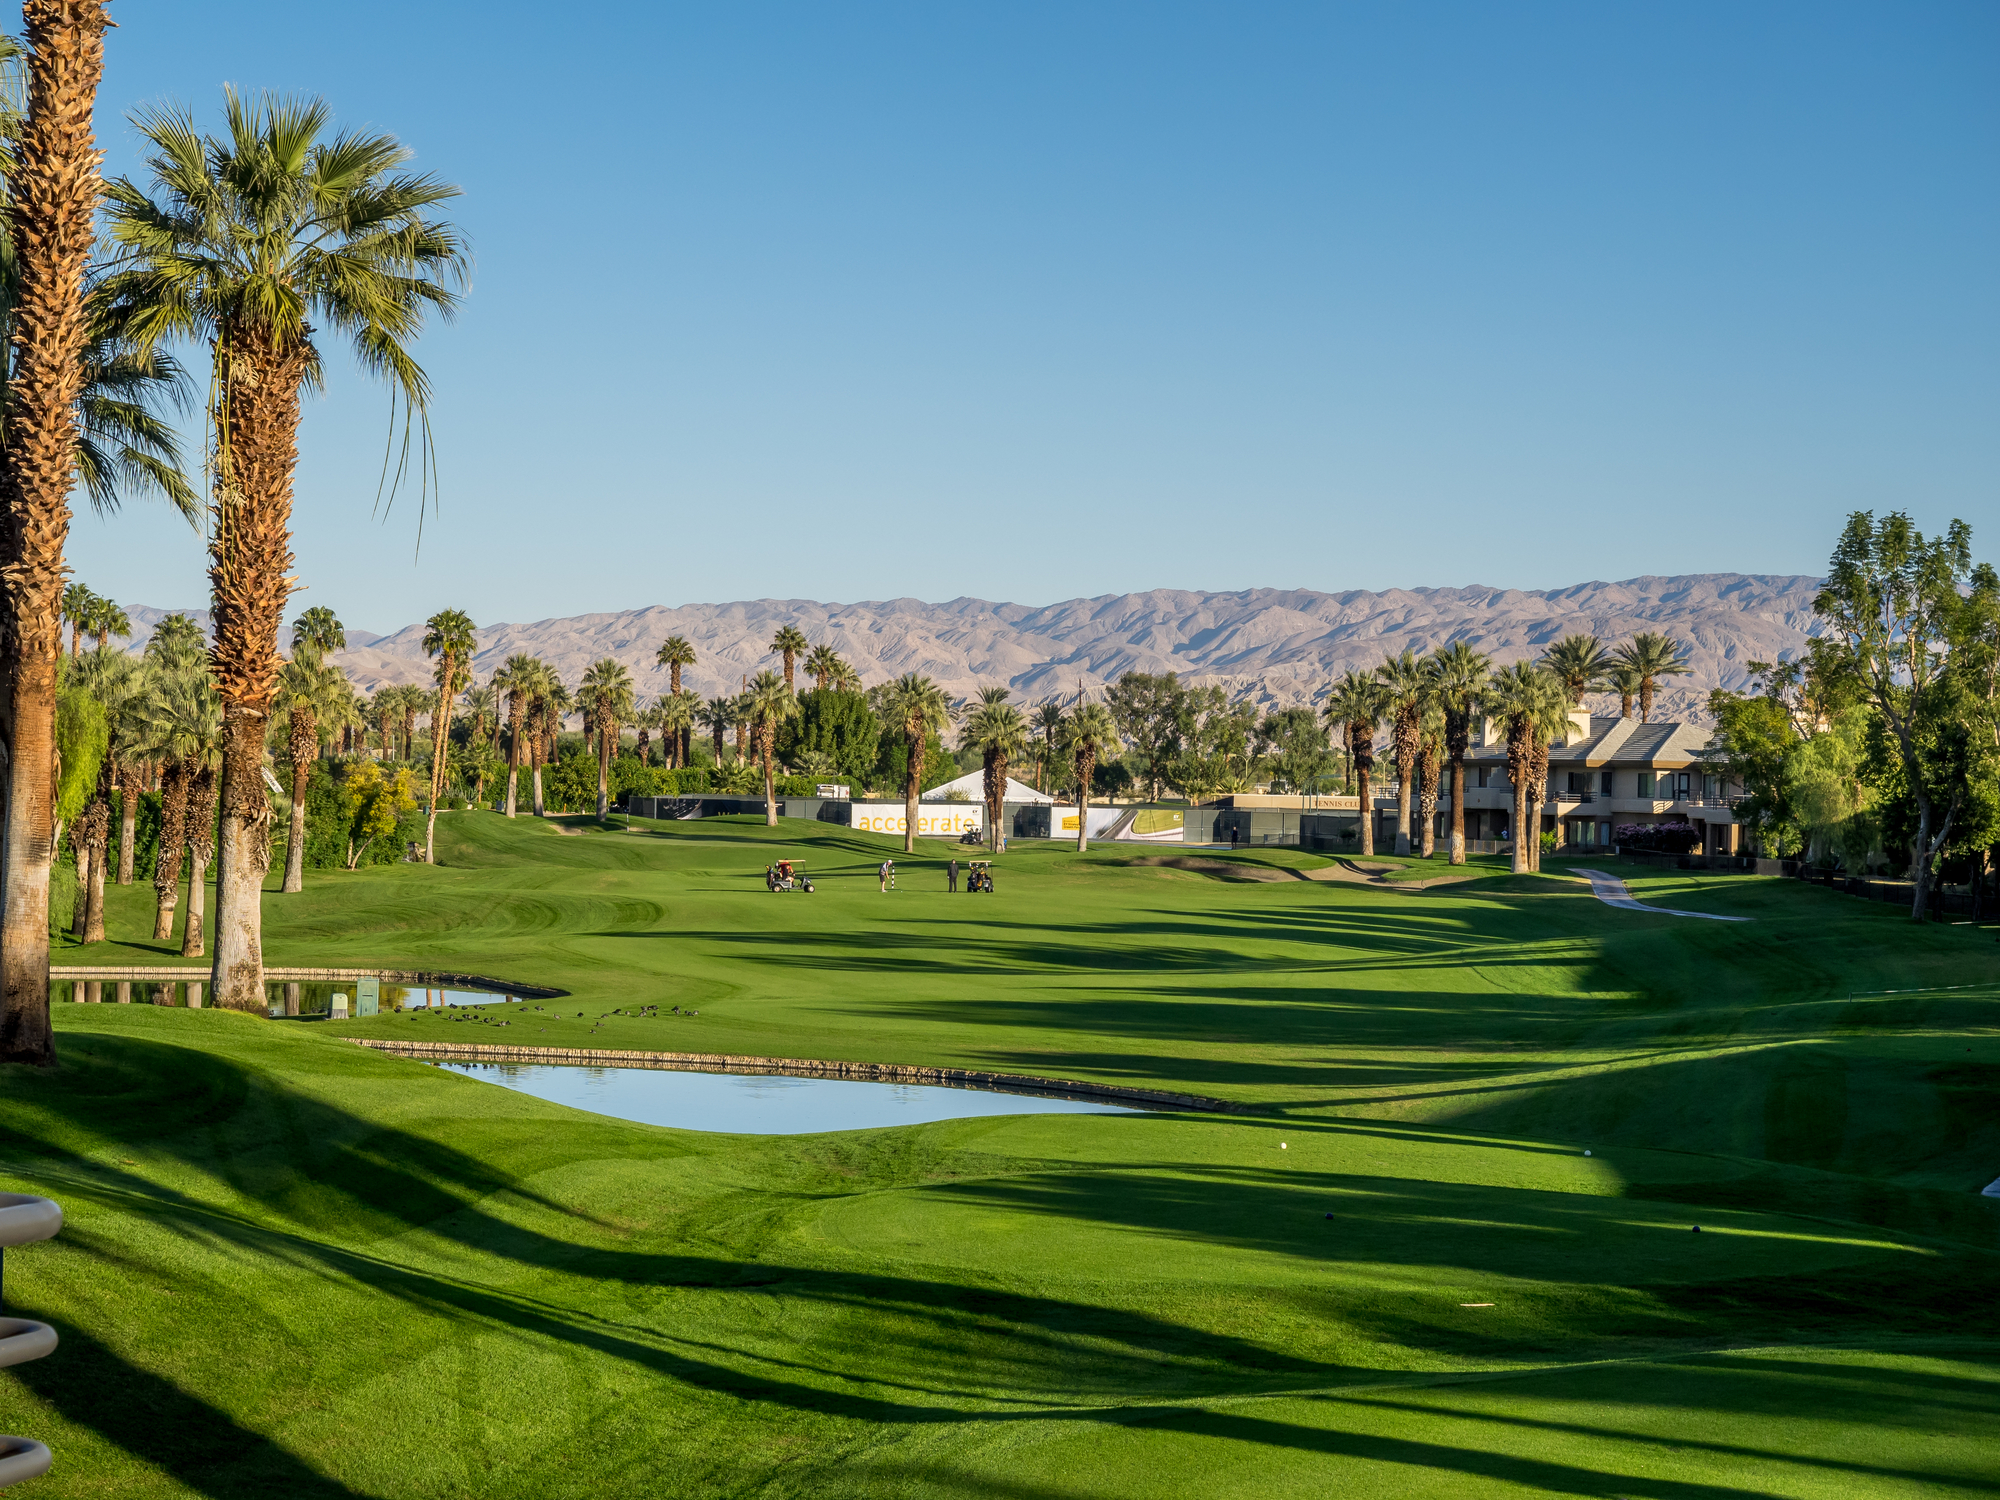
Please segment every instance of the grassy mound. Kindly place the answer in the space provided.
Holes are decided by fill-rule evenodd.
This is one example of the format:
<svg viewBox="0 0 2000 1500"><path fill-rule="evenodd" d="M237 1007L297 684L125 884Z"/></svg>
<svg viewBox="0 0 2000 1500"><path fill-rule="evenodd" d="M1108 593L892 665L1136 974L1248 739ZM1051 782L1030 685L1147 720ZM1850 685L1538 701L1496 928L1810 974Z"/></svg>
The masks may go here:
<svg viewBox="0 0 2000 1500"><path fill-rule="evenodd" d="M445 865L336 874L267 905L271 961L461 969L574 992L508 1028L413 1013L313 1027L150 1006L60 1006L62 1067L0 1070L0 1185L56 1196L69 1216L60 1239L9 1257L9 1309L58 1324L60 1352L0 1377L0 1428L50 1441L59 1466L36 1492L59 1495L718 1495L1013 1496L1614 1494L1669 1497L1992 1493L2000 1402L2000 1205L1976 1190L2000 1172L2000 945L1978 928L1914 929L1883 908L1774 880L1636 876L1640 899L1755 918L1714 924L1607 908L1559 871L1412 889L1303 878L1324 862L1284 850L1221 856L1194 869L1030 845L1003 858L994 897L945 894L946 846L927 846L883 897L872 874L889 842L818 825L718 821L624 834L461 815L440 822ZM1179 1089L1242 1101L1251 1115L1004 1117L783 1139L669 1131L592 1117L346 1043L350 1035L698 1050L998 1068ZM139 891L117 891L100 961L161 961ZM761 872L781 852L807 863L818 895L767 895ZM699 1017L609 1014L655 1002Z"/></svg>

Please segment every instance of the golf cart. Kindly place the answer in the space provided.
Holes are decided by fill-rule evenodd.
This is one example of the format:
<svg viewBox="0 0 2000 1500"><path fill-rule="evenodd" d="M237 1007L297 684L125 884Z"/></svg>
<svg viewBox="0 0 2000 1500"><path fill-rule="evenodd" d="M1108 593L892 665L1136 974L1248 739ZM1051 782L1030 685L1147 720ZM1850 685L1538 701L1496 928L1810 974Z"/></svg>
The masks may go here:
<svg viewBox="0 0 2000 1500"><path fill-rule="evenodd" d="M814 887L804 867L791 860L781 860L774 866L767 867L767 888L774 893L784 892L814 893Z"/></svg>
<svg viewBox="0 0 2000 1500"><path fill-rule="evenodd" d="M990 861L969 861L966 888L968 893L994 893L994 884Z"/></svg>

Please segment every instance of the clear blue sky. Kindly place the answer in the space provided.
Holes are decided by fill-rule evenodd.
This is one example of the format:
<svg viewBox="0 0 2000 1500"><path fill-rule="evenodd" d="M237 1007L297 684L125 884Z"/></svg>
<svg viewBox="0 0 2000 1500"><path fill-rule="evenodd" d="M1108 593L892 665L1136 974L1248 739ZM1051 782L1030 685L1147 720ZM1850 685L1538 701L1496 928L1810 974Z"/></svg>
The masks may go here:
<svg viewBox="0 0 2000 1500"><path fill-rule="evenodd" d="M378 632L456 603L482 623L698 600L981 596L1030 602L1154 587L1548 586L1655 572L1817 572L1847 509L1910 507L1927 526L1963 514L2000 556L2000 8L1982 3L1222 5L530 5L348 0L338 6L117 0L99 127L115 173L135 168L130 105L178 98L213 123L223 83L324 94L344 122L392 131L453 182L478 265L460 322L425 338L444 497L417 555L414 510L371 518L387 398L340 363L306 417L296 542L307 596ZM106 523L80 515L70 549L81 579L125 603L203 604L199 546L155 505Z"/></svg>

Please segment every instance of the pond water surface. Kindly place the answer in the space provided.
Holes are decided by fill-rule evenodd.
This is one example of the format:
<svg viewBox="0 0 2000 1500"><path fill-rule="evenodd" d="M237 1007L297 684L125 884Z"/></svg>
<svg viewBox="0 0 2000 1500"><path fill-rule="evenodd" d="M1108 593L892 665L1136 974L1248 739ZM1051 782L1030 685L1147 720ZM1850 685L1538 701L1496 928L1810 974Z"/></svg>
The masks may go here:
<svg viewBox="0 0 2000 1500"><path fill-rule="evenodd" d="M1036 1113L1136 1113L1108 1102L984 1089L767 1075L568 1065L449 1062L434 1066L578 1109L635 1122L699 1131L775 1135L876 1128L979 1116Z"/></svg>

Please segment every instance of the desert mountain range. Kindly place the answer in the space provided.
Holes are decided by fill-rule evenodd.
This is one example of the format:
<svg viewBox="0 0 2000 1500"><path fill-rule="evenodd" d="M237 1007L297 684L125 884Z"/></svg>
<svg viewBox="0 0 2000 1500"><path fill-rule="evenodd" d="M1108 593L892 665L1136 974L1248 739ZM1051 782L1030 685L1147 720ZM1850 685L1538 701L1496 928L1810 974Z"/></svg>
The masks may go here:
<svg viewBox="0 0 2000 1500"><path fill-rule="evenodd" d="M1162 590L1072 600L1040 607L962 598L936 604L908 598L847 604L775 600L646 608L479 629L476 674L483 680L515 652L540 656L574 684L591 662L608 655L626 664L644 696L666 691L669 674L653 660L661 640L685 635L699 656L683 683L705 696L735 691L743 678L776 663L765 646L782 624L795 624L814 643L831 642L871 683L910 671L927 673L957 697L998 681L1027 701L1101 687L1128 671L1179 673L1186 682L1221 684L1233 695L1276 707L1313 701L1336 675L1412 647L1423 652L1457 639L1466 639L1503 663L1535 656L1561 635L1586 631L1611 644L1641 630L1662 630L1684 643L1694 668L1664 692L1655 717L1698 718L1710 688L1744 686L1747 662L1798 655L1817 626L1811 604L1821 580L1805 576L1702 574L1586 583L1548 592L1471 586L1329 593L1268 589L1215 593ZM432 682L419 623L382 636L349 627L350 647L337 661L366 692L394 682ZM137 650L168 609L131 609Z"/></svg>

